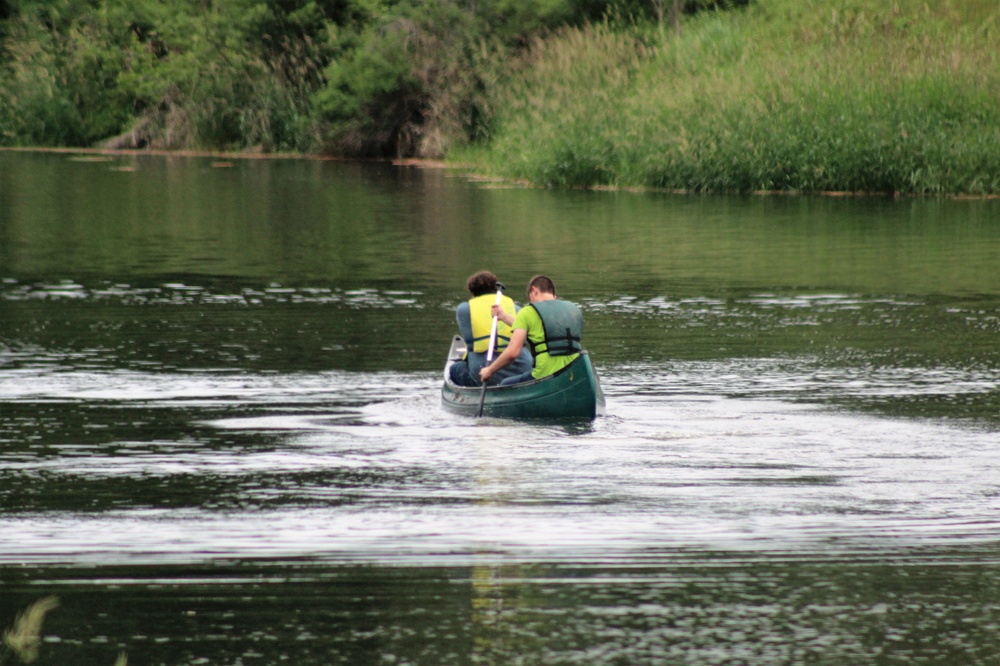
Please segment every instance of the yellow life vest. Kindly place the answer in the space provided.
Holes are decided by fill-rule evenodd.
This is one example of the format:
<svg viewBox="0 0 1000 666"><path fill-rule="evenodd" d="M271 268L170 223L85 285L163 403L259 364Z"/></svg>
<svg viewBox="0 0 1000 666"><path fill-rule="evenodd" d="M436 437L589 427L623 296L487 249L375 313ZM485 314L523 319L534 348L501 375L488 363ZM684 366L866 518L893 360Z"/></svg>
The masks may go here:
<svg viewBox="0 0 1000 666"><path fill-rule="evenodd" d="M470 319L474 343L472 351L485 354L488 350L493 318L492 313L492 307L496 302L496 294L487 294L469 299ZM494 357L504 350L509 342L511 333L511 327L498 318L497 325L497 337L494 350ZM506 296L502 296L500 304L505 313L515 315L516 309L513 300Z"/></svg>

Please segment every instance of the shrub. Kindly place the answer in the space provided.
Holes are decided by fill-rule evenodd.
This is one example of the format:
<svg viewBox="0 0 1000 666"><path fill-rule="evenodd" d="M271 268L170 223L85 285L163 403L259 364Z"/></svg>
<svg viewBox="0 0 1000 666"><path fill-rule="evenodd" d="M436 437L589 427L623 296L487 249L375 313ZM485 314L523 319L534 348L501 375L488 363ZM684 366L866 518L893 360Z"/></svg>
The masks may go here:
<svg viewBox="0 0 1000 666"><path fill-rule="evenodd" d="M477 136L489 114L484 107L485 91L494 69L502 65L500 45L486 35L484 26L475 15L446 0L415 5L401 4L362 30L353 49L333 61L325 71L326 85L314 95L314 111L323 129L325 149L334 153L364 156L441 156L450 150L455 142L463 143Z"/></svg>

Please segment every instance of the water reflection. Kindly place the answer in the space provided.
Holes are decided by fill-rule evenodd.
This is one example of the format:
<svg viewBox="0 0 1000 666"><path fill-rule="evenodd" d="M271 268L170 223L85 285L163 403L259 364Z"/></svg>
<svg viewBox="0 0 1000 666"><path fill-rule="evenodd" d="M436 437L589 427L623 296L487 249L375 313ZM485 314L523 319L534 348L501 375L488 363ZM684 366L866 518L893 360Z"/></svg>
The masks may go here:
<svg viewBox="0 0 1000 666"><path fill-rule="evenodd" d="M347 567L332 570L307 562L256 562L252 570L235 562L201 567L165 567L145 575L118 568L37 571L34 587L17 577L7 581L15 599L37 599L38 589L52 589L81 603L67 603L49 615L43 656L52 663L111 663L118 650L127 650L131 660L166 664L294 661L301 664L434 663L653 663L664 661L690 664L747 663L830 663L927 660L944 664L988 664L997 650L994 557L984 550L971 562L968 554L943 550L912 555L906 562L857 555L851 561L705 554L663 553L631 566L484 563L466 567L425 568ZM92 613L91 605L129 608L129 613Z"/></svg>
<svg viewBox="0 0 1000 666"><path fill-rule="evenodd" d="M61 156L0 154L0 564L2 620L48 592L63 597L44 646L51 663L111 663L120 647L141 663L803 663L989 663L996 651L996 555L1000 468L995 446L1000 400L997 202L779 199L485 189L446 172L306 161L240 161L224 171L192 158L75 162ZM586 343L599 366L609 414L587 425L460 418L439 409L440 376L465 278L489 256L511 286L544 269L586 313Z"/></svg>

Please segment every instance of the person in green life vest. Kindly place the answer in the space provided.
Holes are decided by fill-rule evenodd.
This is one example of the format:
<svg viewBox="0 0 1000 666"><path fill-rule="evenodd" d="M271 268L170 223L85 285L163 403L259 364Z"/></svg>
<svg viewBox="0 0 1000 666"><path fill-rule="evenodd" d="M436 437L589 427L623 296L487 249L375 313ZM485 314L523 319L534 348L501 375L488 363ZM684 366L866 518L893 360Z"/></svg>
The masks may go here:
<svg viewBox="0 0 1000 666"><path fill-rule="evenodd" d="M491 271L479 271L468 278L466 286L473 298L456 307L456 316L460 332L468 350L465 358L453 364L450 369L450 379L459 386L480 387L479 371L485 366L494 315L491 309L495 308L498 279ZM532 364L531 354L525 348L506 369L495 377L494 382L530 371ZM510 326L498 316L497 333L493 357L497 358L506 348L510 337ZM501 298L500 311L509 313L511 321L518 310L513 300L505 295Z"/></svg>
<svg viewBox="0 0 1000 666"><path fill-rule="evenodd" d="M530 280L527 291L529 303L514 316L494 307L493 312L511 327L510 339L503 353L480 371L480 379L485 382L517 359L527 341L534 357L534 368L529 372L504 379L499 384L506 385L538 379L554 374L574 361L582 349L581 342L583 319L579 306L557 298L555 286L551 279L543 275L537 275Z"/></svg>

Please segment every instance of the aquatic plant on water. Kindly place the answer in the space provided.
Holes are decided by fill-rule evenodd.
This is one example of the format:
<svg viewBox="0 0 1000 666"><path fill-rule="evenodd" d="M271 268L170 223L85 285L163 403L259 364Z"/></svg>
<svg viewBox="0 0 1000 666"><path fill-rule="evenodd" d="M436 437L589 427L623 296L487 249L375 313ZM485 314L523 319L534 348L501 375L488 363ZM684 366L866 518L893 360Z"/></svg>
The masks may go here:
<svg viewBox="0 0 1000 666"><path fill-rule="evenodd" d="M47 614L59 606L59 599L54 596L46 596L32 603L16 617L12 628L4 631L3 638L4 651L0 655L0 666L5 666L11 656L24 664L31 664L37 661L42 641L41 634L44 621ZM127 666L127 655L123 652L120 652L113 666Z"/></svg>

